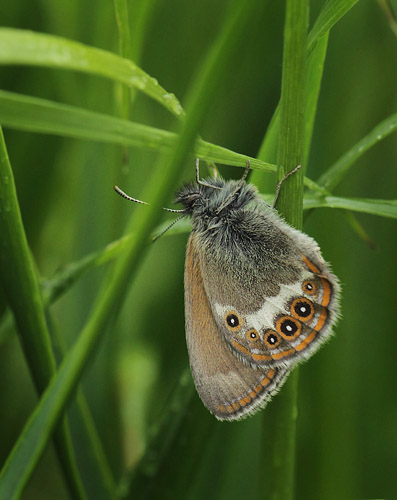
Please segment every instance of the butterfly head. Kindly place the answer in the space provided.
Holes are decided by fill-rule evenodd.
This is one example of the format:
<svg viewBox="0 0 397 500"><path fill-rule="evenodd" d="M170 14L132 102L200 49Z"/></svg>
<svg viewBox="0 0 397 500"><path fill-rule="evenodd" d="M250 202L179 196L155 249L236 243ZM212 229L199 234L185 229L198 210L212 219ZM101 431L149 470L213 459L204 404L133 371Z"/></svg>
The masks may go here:
<svg viewBox="0 0 397 500"><path fill-rule="evenodd" d="M184 185L176 194L175 203L180 203L184 206L186 213L194 217L221 217L233 210L238 210L243 208L257 196L255 187L244 182L234 181L226 181L221 178L209 178L203 181Z"/></svg>

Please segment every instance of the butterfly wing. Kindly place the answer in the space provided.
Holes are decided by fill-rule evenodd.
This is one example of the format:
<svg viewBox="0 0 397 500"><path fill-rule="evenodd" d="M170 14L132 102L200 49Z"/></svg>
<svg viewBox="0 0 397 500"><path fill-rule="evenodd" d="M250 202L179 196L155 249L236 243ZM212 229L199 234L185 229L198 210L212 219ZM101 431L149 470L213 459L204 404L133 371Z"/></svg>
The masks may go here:
<svg viewBox="0 0 397 500"><path fill-rule="evenodd" d="M232 351L222 335L216 322L204 287L200 257L195 244L195 233L190 236L187 248L185 270L185 299L186 337L191 369L197 391L206 407L220 420L233 420L245 417L266 404L271 397L279 388L287 377L289 370L282 367L258 367L254 369L236 356Z"/></svg>
<svg viewBox="0 0 397 500"><path fill-rule="evenodd" d="M208 252L204 245L198 245L198 253L201 259L204 286L218 330L229 345L236 356L253 367L284 367L290 369L298 362L308 358L330 336L331 328L338 316L338 280L332 273L322 257L317 244L312 238L286 224L278 215L272 212L266 216L262 238L264 245L258 245L254 252L249 241L239 249L224 253ZM244 238L244 230L234 224L233 230L238 232L236 238L230 237L229 242ZM235 260L230 262L231 253Z"/></svg>

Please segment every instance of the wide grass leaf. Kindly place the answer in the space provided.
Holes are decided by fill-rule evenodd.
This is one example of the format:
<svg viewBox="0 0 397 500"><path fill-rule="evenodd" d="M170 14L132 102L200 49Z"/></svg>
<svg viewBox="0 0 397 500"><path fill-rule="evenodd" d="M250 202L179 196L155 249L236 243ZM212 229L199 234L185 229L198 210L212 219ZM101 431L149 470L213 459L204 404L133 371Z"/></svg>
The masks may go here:
<svg viewBox="0 0 397 500"><path fill-rule="evenodd" d="M9 127L32 132L40 132L76 138L107 142L138 147L142 149L160 151L168 151L174 147L178 138L177 134L156 128L67 105L29 96L22 95L0 90L0 123ZM245 167L247 159L249 160L253 169L271 172L276 170L276 166L260 160L243 155L205 141L197 139L194 150L194 156L206 161Z"/></svg>
<svg viewBox="0 0 397 500"><path fill-rule="evenodd" d="M146 73L129 59L125 59L113 53L56 36L17 29L7 28L0 28L0 64L9 65L17 65L40 66L78 71L108 78L139 90L151 97L160 103L172 113L178 116L183 114L183 110L179 102L173 94L169 93L153 78Z"/></svg>

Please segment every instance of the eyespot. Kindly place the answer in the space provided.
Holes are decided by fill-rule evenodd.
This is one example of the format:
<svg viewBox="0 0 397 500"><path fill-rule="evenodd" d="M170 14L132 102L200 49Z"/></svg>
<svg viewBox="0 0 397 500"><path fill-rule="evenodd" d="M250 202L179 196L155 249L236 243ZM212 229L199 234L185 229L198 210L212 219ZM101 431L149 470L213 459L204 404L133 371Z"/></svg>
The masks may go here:
<svg viewBox="0 0 397 500"><path fill-rule="evenodd" d="M272 349L278 346L281 341L280 337L274 330L270 330L265 333L264 338L265 341L267 345L270 349Z"/></svg>
<svg viewBox="0 0 397 500"><path fill-rule="evenodd" d="M255 329L249 329L251 330L247 331L245 335L246 335L247 340L251 342L255 342L259 340L260 338L259 334L258 333Z"/></svg>
<svg viewBox="0 0 397 500"><path fill-rule="evenodd" d="M225 315L225 319L226 325L230 330L235 331L239 331L242 325L243 325L243 321L241 317L235 312L234 311L230 311Z"/></svg>
<svg viewBox="0 0 397 500"><path fill-rule="evenodd" d="M306 294L312 296L312 295L316 295L317 291L317 287L316 283L312 280L307 280L303 282L302 287L302 291Z"/></svg>
<svg viewBox="0 0 397 500"><path fill-rule="evenodd" d="M290 316L283 316L277 321L276 325L276 329L284 338L288 340L292 340L299 336L301 332L301 326L300 322L296 319Z"/></svg>
<svg viewBox="0 0 397 500"><path fill-rule="evenodd" d="M309 321L312 319L314 312L314 307L312 302L304 297L301 297L296 299L292 302L290 310L292 315L296 318L305 321Z"/></svg>

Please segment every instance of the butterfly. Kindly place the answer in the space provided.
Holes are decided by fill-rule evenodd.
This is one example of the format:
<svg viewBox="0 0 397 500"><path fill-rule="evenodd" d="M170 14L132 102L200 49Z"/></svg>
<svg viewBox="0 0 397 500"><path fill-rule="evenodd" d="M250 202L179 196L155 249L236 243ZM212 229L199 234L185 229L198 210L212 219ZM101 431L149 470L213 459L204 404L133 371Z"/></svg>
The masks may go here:
<svg viewBox="0 0 397 500"><path fill-rule="evenodd" d="M212 178L200 181L197 174L197 182L183 186L176 195L176 202L184 205L184 212L192 218L192 230L187 244L184 279L185 297L186 338L191 370L197 391L205 406L220 420L237 420L252 414L267 403L282 385L295 365L311 356L330 335L332 327L339 315L339 287L338 280L322 257L319 247L312 238L288 225L277 212L259 197L256 187L245 182Z"/></svg>

